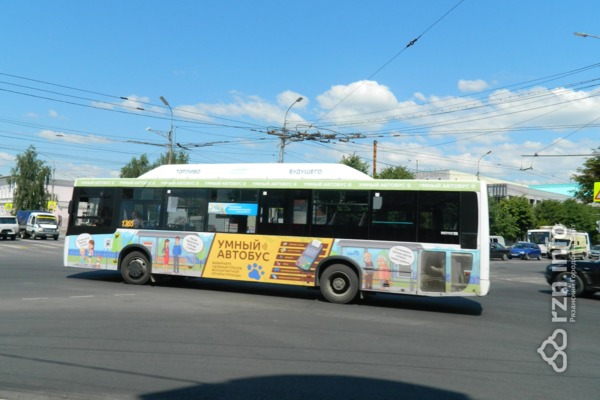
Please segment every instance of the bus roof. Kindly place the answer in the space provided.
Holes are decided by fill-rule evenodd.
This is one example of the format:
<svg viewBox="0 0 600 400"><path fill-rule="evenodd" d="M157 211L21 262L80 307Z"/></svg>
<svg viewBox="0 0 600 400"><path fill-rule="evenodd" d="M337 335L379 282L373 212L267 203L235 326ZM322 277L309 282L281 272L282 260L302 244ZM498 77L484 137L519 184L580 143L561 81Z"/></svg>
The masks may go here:
<svg viewBox="0 0 600 400"><path fill-rule="evenodd" d="M469 191L486 193L486 184L482 181L457 181L397 179L374 179L348 166L341 164L272 164L182 164L161 166L137 178L80 178L75 181L75 187L110 187L133 188L219 188L266 189L270 188L309 189L388 190Z"/></svg>
<svg viewBox="0 0 600 400"><path fill-rule="evenodd" d="M372 180L373 178L349 166L339 163L326 163L310 164L288 163L284 164L272 163L247 163L245 164L180 164L162 165L140 176L139 179L285 179L289 179L350 180Z"/></svg>

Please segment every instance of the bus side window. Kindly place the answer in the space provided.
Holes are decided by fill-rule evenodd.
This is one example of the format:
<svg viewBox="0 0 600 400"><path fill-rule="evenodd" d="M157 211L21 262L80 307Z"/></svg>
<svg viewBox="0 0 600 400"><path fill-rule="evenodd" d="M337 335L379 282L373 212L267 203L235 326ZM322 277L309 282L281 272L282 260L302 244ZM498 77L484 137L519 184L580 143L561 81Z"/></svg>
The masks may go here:
<svg viewBox="0 0 600 400"><path fill-rule="evenodd" d="M311 230L311 235L318 236L332 237L359 238L366 236L368 228L366 222L369 205L369 192L360 190L315 190L313 193L313 214Z"/></svg>
<svg viewBox="0 0 600 400"><path fill-rule="evenodd" d="M295 236L299 236L308 234L308 223L310 191L306 190L290 190L270 189L261 191L260 195L258 217L256 223L256 233L267 234L277 234Z"/></svg>
<svg viewBox="0 0 600 400"><path fill-rule="evenodd" d="M377 194L373 199L373 214L371 224L370 239L374 239L398 241L416 241L416 223L417 193L413 191L386 191Z"/></svg>

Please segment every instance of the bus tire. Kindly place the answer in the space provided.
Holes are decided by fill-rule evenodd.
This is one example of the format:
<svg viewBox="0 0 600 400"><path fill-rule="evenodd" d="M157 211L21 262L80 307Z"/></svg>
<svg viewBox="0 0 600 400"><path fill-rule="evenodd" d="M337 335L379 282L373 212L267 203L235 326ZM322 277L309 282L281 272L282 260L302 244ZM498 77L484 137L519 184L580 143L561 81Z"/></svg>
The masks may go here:
<svg viewBox="0 0 600 400"><path fill-rule="evenodd" d="M134 251L125 256L122 261L120 267L122 276L125 282L129 284L143 285L149 282L151 277L151 266L146 256L140 252Z"/></svg>
<svg viewBox="0 0 600 400"><path fill-rule="evenodd" d="M355 300L358 294L359 288L359 281L356 272L351 268L346 265L340 264L335 264L326 268L322 274L320 280L320 290L325 299L332 303L344 304L349 303Z"/></svg>

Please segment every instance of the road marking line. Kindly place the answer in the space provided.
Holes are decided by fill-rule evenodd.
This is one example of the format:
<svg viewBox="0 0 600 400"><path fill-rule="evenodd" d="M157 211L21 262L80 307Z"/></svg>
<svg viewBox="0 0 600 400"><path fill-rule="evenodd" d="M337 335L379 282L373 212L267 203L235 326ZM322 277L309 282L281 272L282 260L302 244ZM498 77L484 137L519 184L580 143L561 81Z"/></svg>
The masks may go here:
<svg viewBox="0 0 600 400"><path fill-rule="evenodd" d="M93 295L82 295L78 296L70 296L70 298L92 298L95 296Z"/></svg>
<svg viewBox="0 0 600 400"><path fill-rule="evenodd" d="M41 297L37 298L23 298L21 299L25 301L36 300L47 300L50 298L44 297Z"/></svg>
<svg viewBox="0 0 600 400"><path fill-rule="evenodd" d="M114 294L114 296L135 296L135 294Z"/></svg>

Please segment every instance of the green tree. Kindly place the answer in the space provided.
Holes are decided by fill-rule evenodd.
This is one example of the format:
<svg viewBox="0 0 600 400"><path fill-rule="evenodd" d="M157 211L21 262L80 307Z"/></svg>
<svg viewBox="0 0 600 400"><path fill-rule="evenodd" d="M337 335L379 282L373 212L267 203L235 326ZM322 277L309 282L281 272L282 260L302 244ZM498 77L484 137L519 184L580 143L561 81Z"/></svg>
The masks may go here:
<svg viewBox="0 0 600 400"><path fill-rule="evenodd" d="M189 157L188 153L183 150L178 151L174 151L172 155L172 160L171 164L189 164ZM155 168L159 166L168 164L168 153L160 155L158 159L151 165L151 169Z"/></svg>
<svg viewBox="0 0 600 400"><path fill-rule="evenodd" d="M563 203L557 200L546 200L536 204L534 207L534 211L536 223L536 226L552 226L559 223L563 223L565 218L564 207Z"/></svg>
<svg viewBox="0 0 600 400"><path fill-rule="evenodd" d="M576 229L578 231L591 233L593 234L596 230L595 221L598 220L598 214L600 210L592 206L579 203L573 199L568 199L563 202L564 217L561 223L570 228Z"/></svg>
<svg viewBox="0 0 600 400"><path fill-rule="evenodd" d="M536 226L551 226L557 224L561 224L581 232L589 232L592 243L596 241L599 235L596 228L596 221L600 220L600 208L592 206L591 204L583 204L573 199L569 199L562 202L554 200L547 200L539 203L534 207L534 211L536 218Z"/></svg>
<svg viewBox="0 0 600 400"><path fill-rule="evenodd" d="M402 166L391 166L383 169L375 175L377 179L415 179L415 174L407 169L406 167Z"/></svg>
<svg viewBox="0 0 600 400"><path fill-rule="evenodd" d="M146 154L142 154L139 159L133 157L131 161L123 167L121 168L120 177L123 178L136 178L152 169Z"/></svg>
<svg viewBox="0 0 600 400"><path fill-rule="evenodd" d="M497 201L490 197L489 204L490 234L502 236L506 239L513 241L518 240L519 230L516 218L511 214L508 208L505 204L506 200Z"/></svg>
<svg viewBox="0 0 600 400"><path fill-rule="evenodd" d="M576 170L581 174L575 174L570 177L579 184L579 188L575 193L576 198L587 204L593 202L593 194L594 182L600 182L600 146L597 150L593 150L593 156L589 158L584 162L583 166Z"/></svg>
<svg viewBox="0 0 600 400"><path fill-rule="evenodd" d="M516 239L525 238L527 230L535 226L535 217L533 207L527 198L523 197L511 197L501 201L501 206L506 208L507 212L513 217L515 218L518 232L516 238Z"/></svg>
<svg viewBox="0 0 600 400"><path fill-rule="evenodd" d="M136 178L145 173L159 166L168 164L168 153L162 154L159 157L154 163L151 163L145 153L139 156L139 160L134 156L131 161L122 168L121 167L120 177L125 178ZM172 164L187 164L189 161L189 155L183 150L173 152L172 160Z"/></svg>
<svg viewBox="0 0 600 400"><path fill-rule="evenodd" d="M351 167L355 169L368 175L370 167L368 163L364 161L355 153L352 155L347 157L343 155L340 163Z"/></svg>
<svg viewBox="0 0 600 400"><path fill-rule="evenodd" d="M52 177L52 169L42 161L37 158L38 153L33 145L30 145L24 153L17 155L15 167L11 169L11 175L8 179L9 185L15 185L13 197L13 210L37 209L46 210L50 194L46 191Z"/></svg>

